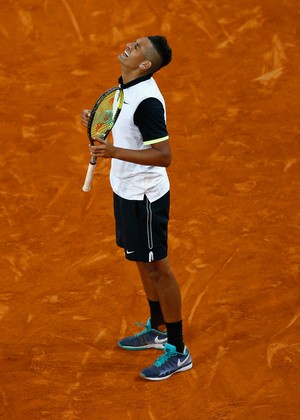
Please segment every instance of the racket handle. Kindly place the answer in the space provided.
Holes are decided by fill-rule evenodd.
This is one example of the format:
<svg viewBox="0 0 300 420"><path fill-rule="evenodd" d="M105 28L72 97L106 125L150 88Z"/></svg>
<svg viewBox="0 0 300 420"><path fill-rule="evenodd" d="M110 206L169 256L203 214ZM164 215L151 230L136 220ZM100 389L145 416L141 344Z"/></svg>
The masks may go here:
<svg viewBox="0 0 300 420"><path fill-rule="evenodd" d="M82 189L84 192L88 192L91 190L92 182L96 166L96 161L94 164L90 163L89 164L86 175L85 181L83 186Z"/></svg>

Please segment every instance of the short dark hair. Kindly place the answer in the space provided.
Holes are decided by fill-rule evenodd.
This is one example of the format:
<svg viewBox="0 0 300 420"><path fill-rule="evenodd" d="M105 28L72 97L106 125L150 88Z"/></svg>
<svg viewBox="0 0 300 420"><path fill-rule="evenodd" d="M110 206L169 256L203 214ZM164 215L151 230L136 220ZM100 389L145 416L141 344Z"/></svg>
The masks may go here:
<svg viewBox="0 0 300 420"><path fill-rule="evenodd" d="M165 36L156 35L154 36L148 36L148 38L151 42L154 48L155 48L159 55L161 59L161 67L163 67L170 63L172 59L172 50L168 44L167 40Z"/></svg>

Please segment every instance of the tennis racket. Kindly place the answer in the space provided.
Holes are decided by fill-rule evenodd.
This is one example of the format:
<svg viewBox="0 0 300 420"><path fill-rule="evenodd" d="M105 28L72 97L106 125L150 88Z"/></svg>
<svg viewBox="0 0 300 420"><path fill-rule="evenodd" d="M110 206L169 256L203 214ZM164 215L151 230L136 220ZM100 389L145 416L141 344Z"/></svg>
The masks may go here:
<svg viewBox="0 0 300 420"><path fill-rule="evenodd" d="M121 111L124 100L124 91L119 87L113 87L100 96L93 108L87 126L87 132L91 145L94 145L94 138L98 138L105 140L116 122ZM82 189L85 193L91 190L92 183L97 161L97 157L92 157L88 167L84 184Z"/></svg>

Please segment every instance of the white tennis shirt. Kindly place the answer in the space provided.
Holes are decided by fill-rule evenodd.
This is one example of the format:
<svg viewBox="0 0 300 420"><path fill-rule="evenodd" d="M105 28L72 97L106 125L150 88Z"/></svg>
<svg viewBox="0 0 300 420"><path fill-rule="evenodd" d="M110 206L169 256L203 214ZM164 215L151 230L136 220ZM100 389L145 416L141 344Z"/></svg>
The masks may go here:
<svg viewBox="0 0 300 420"><path fill-rule="evenodd" d="M168 140L169 136L166 127L166 108L164 99L154 79L150 76L146 76L124 85L120 79L121 85L124 90L124 103L118 119L112 131L113 134L114 146L134 150L150 149L152 144ZM169 191L170 185L167 173L166 168L162 167L142 165L116 159L112 159L110 175L110 181L112 189L116 194L123 198L130 200L143 200L145 194L151 203L155 201ZM141 128L140 130L136 124L137 120L137 109L140 105L138 123ZM150 106L141 108L147 99ZM151 108L154 97L154 103L159 105ZM147 110L141 114L141 109ZM143 129L143 122L147 128ZM143 136L141 130L144 131L144 138Z"/></svg>

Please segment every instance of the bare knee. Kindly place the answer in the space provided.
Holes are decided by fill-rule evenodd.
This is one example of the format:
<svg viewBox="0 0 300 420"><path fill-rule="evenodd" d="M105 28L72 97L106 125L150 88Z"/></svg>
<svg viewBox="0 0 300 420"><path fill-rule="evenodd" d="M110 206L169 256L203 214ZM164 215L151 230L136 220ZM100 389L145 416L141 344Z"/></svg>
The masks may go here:
<svg viewBox="0 0 300 420"><path fill-rule="evenodd" d="M167 259L163 260L155 261L154 262L148 263L138 263L143 265L143 271L146 271L149 278L153 283L157 283L174 277L170 267Z"/></svg>

